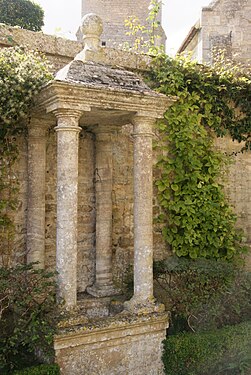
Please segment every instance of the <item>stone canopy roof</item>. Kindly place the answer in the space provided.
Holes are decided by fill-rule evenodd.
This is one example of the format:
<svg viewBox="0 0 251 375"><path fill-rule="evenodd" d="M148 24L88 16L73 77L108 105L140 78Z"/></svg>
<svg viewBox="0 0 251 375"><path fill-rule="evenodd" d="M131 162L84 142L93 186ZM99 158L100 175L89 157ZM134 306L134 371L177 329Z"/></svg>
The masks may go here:
<svg viewBox="0 0 251 375"><path fill-rule="evenodd" d="M86 87L99 88L133 92L145 94L149 94L158 96L158 94L149 88L144 82L141 77L132 71L128 71L120 67L114 67L91 61L86 62L78 60L73 60L72 62L64 67L57 73L55 78L57 81L61 81L80 84Z"/></svg>
<svg viewBox="0 0 251 375"><path fill-rule="evenodd" d="M102 20L94 14L89 14L84 17L82 21L82 27L84 43L84 49L68 64L57 72L54 80L49 82L40 93L36 102L36 111L56 115L61 111L65 111L81 113L79 125L86 128L98 124L106 124L120 126L130 123L135 115L142 116L155 119L162 118L165 110L177 99L154 91L145 84L141 76L134 71L128 70L117 63L122 59L107 59L108 50L104 54L104 50L100 46L100 37L102 30ZM123 54L122 50L118 54Z"/></svg>

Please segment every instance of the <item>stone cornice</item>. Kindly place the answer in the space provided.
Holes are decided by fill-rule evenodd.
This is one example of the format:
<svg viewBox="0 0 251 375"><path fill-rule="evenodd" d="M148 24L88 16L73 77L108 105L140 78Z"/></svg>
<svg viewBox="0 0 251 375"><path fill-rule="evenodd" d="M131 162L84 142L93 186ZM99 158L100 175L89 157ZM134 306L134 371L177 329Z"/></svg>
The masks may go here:
<svg viewBox="0 0 251 375"><path fill-rule="evenodd" d="M139 93L138 92L115 89L102 89L94 87L89 87L85 85L58 81L50 81L43 89L37 98L36 103L36 107L48 113L52 112L58 109L68 108L84 112L94 109L125 111L129 113L136 113L143 116L147 116L153 118L162 118L164 111L178 99L175 97L168 97L164 95L153 92Z"/></svg>
<svg viewBox="0 0 251 375"><path fill-rule="evenodd" d="M131 315L111 318L103 321L97 322L79 324L76 326L70 325L66 328L60 329L59 334L55 336L54 345L54 349L62 349L69 346L73 347L79 345L87 345L97 341L97 339L106 336L105 342L108 340L116 341L119 337L124 337L125 339L133 335L137 336L141 334L147 334L148 332L165 330L168 326L168 313L163 313L161 314L153 314L142 316Z"/></svg>

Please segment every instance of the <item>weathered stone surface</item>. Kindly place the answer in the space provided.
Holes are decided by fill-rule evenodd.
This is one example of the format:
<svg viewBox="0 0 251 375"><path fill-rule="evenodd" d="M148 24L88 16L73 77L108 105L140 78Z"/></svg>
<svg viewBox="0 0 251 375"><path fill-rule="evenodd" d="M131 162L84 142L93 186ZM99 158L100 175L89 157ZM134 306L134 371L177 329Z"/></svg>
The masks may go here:
<svg viewBox="0 0 251 375"><path fill-rule="evenodd" d="M140 76L130 71L120 68L113 67L102 64L91 62L85 62L78 60L74 60L56 74L56 80L83 84L86 86L100 88L112 88L118 90L123 90L141 92L145 94L149 93L153 94L152 90L145 84Z"/></svg>
<svg viewBox="0 0 251 375"><path fill-rule="evenodd" d="M84 374L101 375L119 375L123 374L132 375L163 375L163 365L161 360L162 348L162 344L168 324L168 319L166 314L159 314L142 317L133 317L131 316L119 317L81 326L77 328L69 327L60 333L55 339L56 360L60 367L62 375L80 375Z"/></svg>

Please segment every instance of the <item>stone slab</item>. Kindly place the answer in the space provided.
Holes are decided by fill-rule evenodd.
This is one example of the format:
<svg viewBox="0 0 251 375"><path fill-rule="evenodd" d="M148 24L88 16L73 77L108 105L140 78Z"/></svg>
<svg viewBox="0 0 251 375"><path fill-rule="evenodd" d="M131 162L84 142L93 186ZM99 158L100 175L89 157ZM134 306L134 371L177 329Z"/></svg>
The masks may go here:
<svg viewBox="0 0 251 375"><path fill-rule="evenodd" d="M161 360L162 352L162 342L165 338L166 332L168 325L168 317L166 313L142 316L123 315L108 319L100 323L100 322L67 328L55 337L54 345L56 354L56 360L60 367L61 375L123 375L163 375L163 365Z"/></svg>

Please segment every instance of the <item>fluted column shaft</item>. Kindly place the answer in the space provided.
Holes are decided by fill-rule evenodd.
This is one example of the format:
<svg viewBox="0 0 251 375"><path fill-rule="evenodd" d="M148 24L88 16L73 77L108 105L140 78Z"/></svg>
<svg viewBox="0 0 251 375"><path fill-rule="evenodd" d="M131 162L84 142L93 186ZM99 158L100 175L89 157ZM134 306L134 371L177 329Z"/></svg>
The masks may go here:
<svg viewBox="0 0 251 375"><path fill-rule="evenodd" d="M112 137L112 130L108 128L99 126L96 130L96 141L95 145L96 153L95 178L96 200L96 277L95 284L87 289L89 293L97 297L109 296L114 295L120 292L114 287L112 277L112 192L113 170Z"/></svg>
<svg viewBox="0 0 251 375"><path fill-rule="evenodd" d="M27 224L27 262L37 262L36 268L44 268L45 262L45 185L46 163L46 138L47 128L46 124L43 120L32 118L28 128L28 201Z"/></svg>
<svg viewBox="0 0 251 375"><path fill-rule="evenodd" d="M57 135L57 205L56 264L58 275L58 295L59 299L63 299L67 309L75 306L77 301L77 218L78 196L78 161L79 133L81 129L78 125L81 112L71 110L56 110L56 114L58 121L56 129Z"/></svg>

